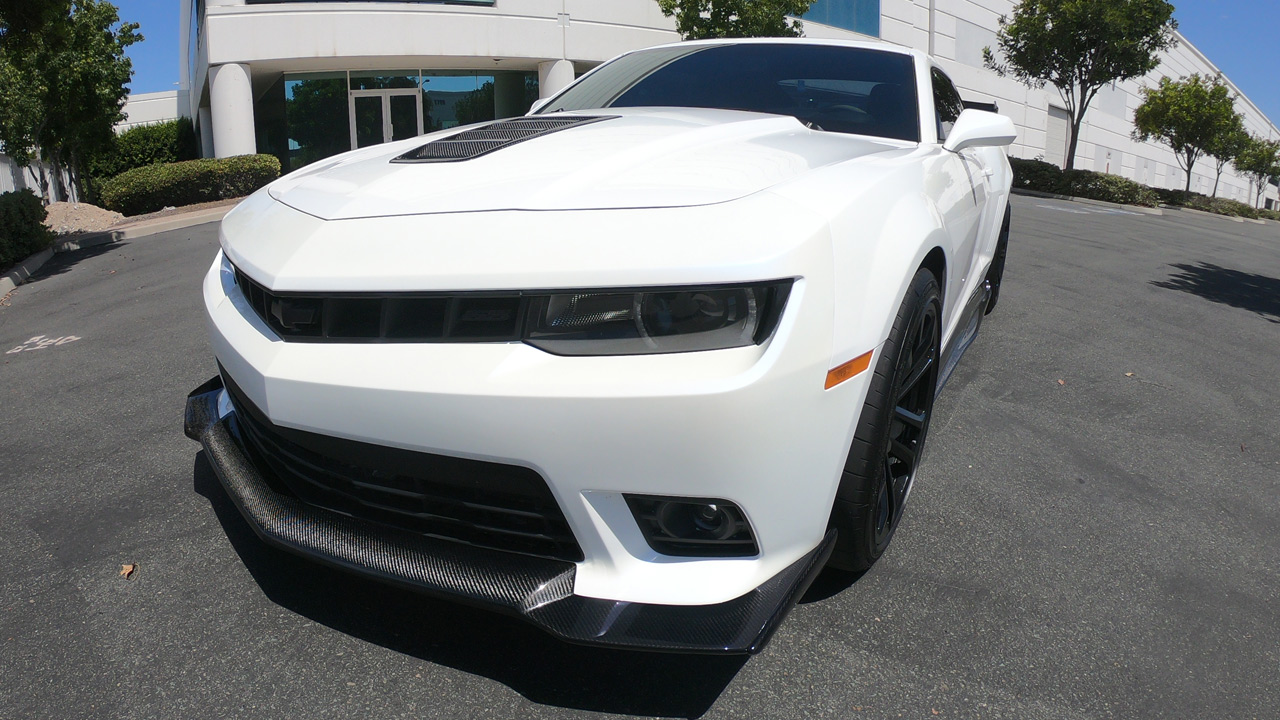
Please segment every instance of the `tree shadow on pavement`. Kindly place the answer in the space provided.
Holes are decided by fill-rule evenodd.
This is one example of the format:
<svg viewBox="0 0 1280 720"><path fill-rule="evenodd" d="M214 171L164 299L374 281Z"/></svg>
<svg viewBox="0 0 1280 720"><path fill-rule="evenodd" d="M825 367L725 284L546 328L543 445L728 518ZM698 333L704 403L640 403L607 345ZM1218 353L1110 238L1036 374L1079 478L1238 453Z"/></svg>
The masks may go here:
<svg viewBox="0 0 1280 720"><path fill-rule="evenodd" d="M529 625L504 615L442 601L331 569L266 545L255 534L223 490L203 451L196 456L193 472L195 491L208 499L231 544L270 601L335 630L400 653L499 681L535 703L589 711L656 716L696 718L706 713L747 661L741 656L724 657L660 654L590 648L564 643Z"/></svg>
<svg viewBox="0 0 1280 720"><path fill-rule="evenodd" d="M1211 301L1254 312L1269 322L1280 324L1280 279L1224 268L1211 263L1203 262L1197 265L1185 264L1170 265L1179 271L1164 281L1151 281L1153 286L1190 293Z"/></svg>
<svg viewBox="0 0 1280 720"><path fill-rule="evenodd" d="M127 246L128 242L116 241L77 250L56 253L27 280L25 284L34 284L49 278L71 272L76 264L84 260L100 256Z"/></svg>

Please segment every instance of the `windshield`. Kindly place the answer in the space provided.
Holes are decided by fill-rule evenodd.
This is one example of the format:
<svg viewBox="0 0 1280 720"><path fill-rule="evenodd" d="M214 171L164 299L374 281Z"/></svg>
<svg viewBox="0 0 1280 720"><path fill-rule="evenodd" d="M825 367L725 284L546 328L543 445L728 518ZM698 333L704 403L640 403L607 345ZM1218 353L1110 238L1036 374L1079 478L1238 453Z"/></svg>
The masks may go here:
<svg viewBox="0 0 1280 720"><path fill-rule="evenodd" d="M917 142L921 141L912 58L905 54L866 49L819 45L751 43L732 45L677 46L633 52L604 65L549 103L537 114L622 107L688 107L739 110L793 116L813 128L827 131L860 134Z"/></svg>

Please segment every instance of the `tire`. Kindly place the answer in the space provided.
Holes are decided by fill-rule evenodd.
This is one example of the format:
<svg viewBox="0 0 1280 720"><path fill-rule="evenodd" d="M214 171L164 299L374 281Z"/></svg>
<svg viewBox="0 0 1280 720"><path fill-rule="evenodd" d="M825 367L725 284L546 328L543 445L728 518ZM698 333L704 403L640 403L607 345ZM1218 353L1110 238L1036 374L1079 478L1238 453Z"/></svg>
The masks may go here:
<svg viewBox="0 0 1280 720"><path fill-rule="evenodd" d="M861 412L834 503L830 525L838 531L835 548L827 565L836 569L856 572L868 569L885 551L901 518L903 507L918 467L932 413L940 361L942 303L938 283L931 271L921 268L914 276L876 365L864 407Z"/></svg>
<svg viewBox="0 0 1280 720"><path fill-rule="evenodd" d="M995 253L985 280L990 284L991 294L988 300L984 315L990 314L996 306L999 296L1005 265L1010 234L1011 218L1011 207L1007 206Z"/></svg>

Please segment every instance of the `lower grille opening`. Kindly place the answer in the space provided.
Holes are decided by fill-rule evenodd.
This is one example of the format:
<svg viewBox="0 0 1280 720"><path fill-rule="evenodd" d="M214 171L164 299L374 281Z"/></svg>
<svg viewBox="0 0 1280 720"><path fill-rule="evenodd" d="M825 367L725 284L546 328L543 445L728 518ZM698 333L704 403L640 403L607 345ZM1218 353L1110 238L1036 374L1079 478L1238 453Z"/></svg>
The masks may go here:
<svg viewBox="0 0 1280 720"><path fill-rule="evenodd" d="M566 561L579 562L584 557L563 514L545 481L535 470L518 466L423 453L337 438L274 425L245 395L224 370L219 369L235 410L234 430L258 467L305 502L340 513L431 536L482 547Z"/></svg>

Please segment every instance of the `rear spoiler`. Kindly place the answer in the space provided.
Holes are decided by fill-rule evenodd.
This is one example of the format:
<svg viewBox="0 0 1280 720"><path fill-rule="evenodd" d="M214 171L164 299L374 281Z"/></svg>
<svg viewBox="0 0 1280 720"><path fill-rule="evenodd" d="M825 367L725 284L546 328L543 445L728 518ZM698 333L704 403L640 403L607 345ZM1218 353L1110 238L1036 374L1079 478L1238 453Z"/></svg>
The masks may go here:
<svg viewBox="0 0 1280 720"><path fill-rule="evenodd" d="M974 109L988 112L997 113L999 112L998 104L995 102L981 102L964 100L962 103L965 109Z"/></svg>

